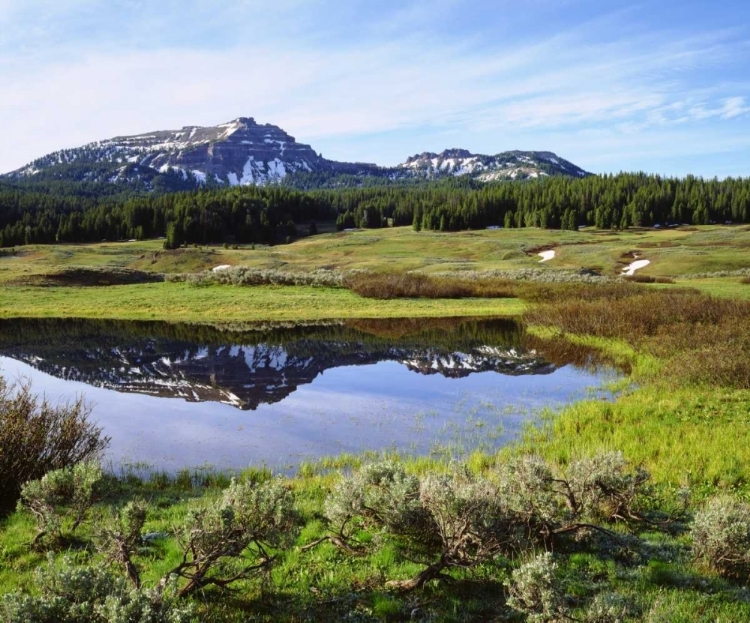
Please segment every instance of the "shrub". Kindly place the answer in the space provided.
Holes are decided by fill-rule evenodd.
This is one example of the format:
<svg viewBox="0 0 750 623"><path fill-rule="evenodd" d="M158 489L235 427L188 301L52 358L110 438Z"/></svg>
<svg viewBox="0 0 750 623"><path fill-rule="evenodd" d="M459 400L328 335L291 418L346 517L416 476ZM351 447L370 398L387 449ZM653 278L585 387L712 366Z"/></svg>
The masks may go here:
<svg viewBox="0 0 750 623"><path fill-rule="evenodd" d="M164 276L169 281L185 282L195 286L203 286L215 284L242 286L275 285L326 287L342 287L344 279L344 273L335 270L321 269L304 273L278 270L274 269L260 269L249 267L234 267L219 271L208 271L190 274L177 274Z"/></svg>
<svg viewBox="0 0 750 623"><path fill-rule="evenodd" d="M141 581L140 572L133 562L133 556L142 544L142 538L141 534L146 520L148 507L145 501L137 499L129 502L117 513L110 517L98 531L97 538L98 549L110 560L123 567L129 580L137 588L141 588Z"/></svg>
<svg viewBox="0 0 750 623"><path fill-rule="evenodd" d="M656 277L644 275L629 275L624 277L625 282L626 281L638 283L648 283L673 284L675 283L673 279L668 277Z"/></svg>
<svg viewBox="0 0 750 623"><path fill-rule="evenodd" d="M183 548L183 560L166 575L162 583L174 574L188 581L178 590L181 597L209 585L225 587L236 581L249 578L268 569L275 559L269 551L290 545L295 535L295 519L292 494L278 478L261 484L233 481L220 498L212 503L199 503L189 511L184 522L175 533Z"/></svg>
<svg viewBox="0 0 750 623"><path fill-rule="evenodd" d="M535 456L512 457L508 463L501 466L499 472L499 492L510 509L527 525L532 524L543 523L550 525L559 520L561 515L561 497L559 489L559 482L554 477L551 469L543 459Z"/></svg>
<svg viewBox="0 0 750 623"><path fill-rule="evenodd" d="M436 277L413 273L397 274L357 273L346 277L345 286L362 297L381 299L410 298L465 298L472 297L495 298L511 298L515 296L514 285L508 282L496 280L462 280L446 277Z"/></svg>
<svg viewBox="0 0 750 623"><path fill-rule="evenodd" d="M54 406L45 399L39 399L32 392L29 382L9 386L0 377L0 513L9 511L13 508L20 495L22 485L28 481L41 478L45 473L97 458L109 444L109 438L102 436L101 429L89 421L90 409L81 398L73 403Z"/></svg>
<svg viewBox="0 0 750 623"><path fill-rule="evenodd" d="M449 474L441 475L430 474L420 479L407 474L398 463L384 462L365 466L335 487L326 502L326 514L337 536L346 538L345 526L361 524L407 538L414 548L424 554L426 568L415 577L407 580L387 582L389 587L401 590L413 590L432 580L445 578L442 571L455 567L468 568L492 558L500 551L513 549L514 537L513 524L505 512L495 485L485 478L476 478L463 468L455 467Z"/></svg>
<svg viewBox="0 0 750 623"><path fill-rule="evenodd" d="M586 613L585 619L586 623L623 623L631 617L633 609L628 599L618 593L608 592L598 594L591 603Z"/></svg>
<svg viewBox="0 0 750 623"><path fill-rule="evenodd" d="M73 466L49 472L40 479L29 482L22 487L20 505L28 509L36 518L38 533L36 541L46 537L56 540L62 540L65 520L71 520L70 534L74 534L103 490L103 474L99 466L93 463L80 463Z"/></svg>
<svg viewBox="0 0 750 623"><path fill-rule="evenodd" d="M526 615L529 622L536 623L545 623L568 620L565 596L561 583L557 575L558 567L551 554L547 552L534 558L513 571L511 581L506 583L509 595L506 603L513 609Z"/></svg>
<svg viewBox="0 0 750 623"><path fill-rule="evenodd" d="M402 465L394 461L384 461L365 465L350 478L339 481L325 503L325 515L337 535L346 538L351 522L359 520L399 534L411 531L424 521L424 514L419 499L419 481L416 477L406 474Z"/></svg>
<svg viewBox="0 0 750 623"><path fill-rule="evenodd" d="M692 530L693 550L694 556L716 571L726 576L747 578L750 571L750 505L727 496L722 496L709 501L702 510L696 513Z"/></svg>
<svg viewBox="0 0 750 623"><path fill-rule="evenodd" d="M198 620L195 608L191 603L178 602L175 581L169 581L159 590L145 590L133 588L122 578L116 576L104 566L75 566L70 559L64 559L61 567L55 564L54 558L50 557L48 564L37 571L35 584L39 593L34 596L15 592L0 599L0 621L11 623L26 621L37 623L58 623L63 622L94 623L188 623Z"/></svg>
<svg viewBox="0 0 750 623"><path fill-rule="evenodd" d="M629 521L642 519L640 512L645 497L649 494L648 483L650 477L647 471L640 467L630 470L622 454L617 452L599 454L593 457L573 461L567 470L566 491L570 509L576 515L581 516L597 521Z"/></svg>

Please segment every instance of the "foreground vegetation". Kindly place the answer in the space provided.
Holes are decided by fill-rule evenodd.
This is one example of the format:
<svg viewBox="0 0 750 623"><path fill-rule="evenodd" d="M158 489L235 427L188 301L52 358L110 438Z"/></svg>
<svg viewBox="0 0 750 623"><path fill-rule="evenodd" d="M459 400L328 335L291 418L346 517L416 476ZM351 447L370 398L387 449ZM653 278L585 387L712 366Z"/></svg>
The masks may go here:
<svg viewBox="0 0 750 623"><path fill-rule="evenodd" d="M156 242L28 247L0 258L0 310L4 317L89 317L234 322L328 318L524 314L530 343L549 354L581 352L579 360L609 361L630 372L616 401L588 400L546 415L513 445L494 456L475 454L453 464L437 458L380 457L335 459L301 467L292 478L278 478L262 469L231 475L200 471L140 478L131 473L103 474L92 461L105 443L80 402L58 410L35 399L28 388L18 397L6 387L0 394L0 493L7 513L0 522L0 618L7 621L499 620L560 621L745 621L750 619L750 433L750 288L746 281L749 231L712 227L612 232L482 231L447 235L407 229L317 235L285 247L195 248L164 252ZM639 273L655 283L628 283L617 275L637 254L653 262ZM536 252L554 247L556 258L540 266ZM238 268L214 273L210 269L222 263Z"/></svg>

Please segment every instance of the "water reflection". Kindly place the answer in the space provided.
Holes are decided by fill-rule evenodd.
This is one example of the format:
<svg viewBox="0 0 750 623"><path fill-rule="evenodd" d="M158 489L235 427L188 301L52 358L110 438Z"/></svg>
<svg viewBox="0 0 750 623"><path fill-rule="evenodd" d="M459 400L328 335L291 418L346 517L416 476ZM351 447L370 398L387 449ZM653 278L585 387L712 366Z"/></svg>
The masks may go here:
<svg viewBox="0 0 750 623"><path fill-rule="evenodd" d="M125 392L132 392L164 397L177 397L196 402L213 401L229 404L244 410L279 402L329 369L347 366L364 366L386 361L398 362L414 373L457 378L488 371L509 375L550 374L557 366L544 360L536 351L521 348L519 326L508 320L442 322L442 326L411 324L411 331L400 321L400 335L394 334L398 324L372 322L237 332L222 332L203 327L157 323L122 323L87 321L15 320L0 323L0 354L26 363L45 373L64 379Z"/></svg>
<svg viewBox="0 0 750 623"><path fill-rule="evenodd" d="M551 358L544 357L544 345L525 335L516 323L506 320L363 321L298 327L259 328L229 332L206 327L168 324L46 320L0 321L0 362L6 375L31 377L35 390L63 400L83 392L95 405L94 416L113 439L109 458L114 462L142 461L159 468L175 469L208 463L218 467L242 467L250 463L288 465L317 456L388 448L421 454L447 448L490 450L508 441L533 414L543 407L560 405L585 396L589 388L599 386L608 373L590 367L590 353L555 351ZM241 416L237 410L255 411Z"/></svg>

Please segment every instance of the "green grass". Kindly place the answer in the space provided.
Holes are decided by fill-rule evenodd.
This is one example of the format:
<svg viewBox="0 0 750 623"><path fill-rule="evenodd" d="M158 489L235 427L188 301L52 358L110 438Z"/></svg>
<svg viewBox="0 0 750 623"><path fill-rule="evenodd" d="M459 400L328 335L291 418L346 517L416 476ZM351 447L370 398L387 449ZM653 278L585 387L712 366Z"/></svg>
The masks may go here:
<svg viewBox="0 0 750 623"><path fill-rule="evenodd" d="M741 489L747 492L750 481L750 391L710 389L682 388L666 391L664 387L649 386L624 393L616 402L586 401L575 404L556 414L548 414L541 428L528 428L522 441L513 451L537 453L553 460L565 463L575 457L591 455L603 450L620 450L632 461L644 464L657 482L670 487L689 486L701 491Z"/></svg>
<svg viewBox="0 0 750 623"><path fill-rule="evenodd" d="M578 232L532 229L488 230L444 233L434 232L415 232L409 227L322 234L300 240L288 245L251 247L247 245L232 250L217 246L164 251L159 240L127 243L69 244L19 247L16 255L0 257L0 282L65 266L125 267L169 273L201 271L223 264L306 271L318 268L341 269L366 269L380 272L476 270L534 268L591 268L608 275L617 275L630 260L623 255L633 252L653 262L640 273L656 277L750 268L750 230L737 227L702 226L697 228L628 230L623 232L599 231L592 228ZM540 247L556 248L557 257L543 265L534 251Z"/></svg>
<svg viewBox="0 0 750 623"><path fill-rule="evenodd" d="M722 277L720 278L690 279L678 280L675 286L668 285L664 286L657 284L651 287L688 287L693 288L710 295L718 297L740 300L750 300L750 284L741 283L739 277Z"/></svg>
<svg viewBox="0 0 750 623"><path fill-rule="evenodd" d="M156 320L179 322L216 323L266 321L301 321L331 319L362 318L487 316L517 315L523 311L524 305L516 299L400 299L387 301L363 298L345 289L301 286L259 286L255 287L221 286L196 287L183 283L159 283L95 288L65 287L26 287L0 288L0 318L23 317L69 317L109 319Z"/></svg>
<svg viewBox="0 0 750 623"><path fill-rule="evenodd" d="M17 254L0 257L0 317L71 317L175 320L193 322L206 322L416 316L500 315L519 314L524 308L520 302L511 300L414 301L408 300L381 302L363 299L345 291L323 288L235 288L229 287L191 288L183 284L166 283L88 288L64 287L41 287L33 284L33 277L72 267L127 268L165 273L189 273L202 271L223 264L304 272L322 268L337 270L367 270L390 273L413 271L433 273L534 268L545 270L588 268L614 277L629 260L625 255L634 252L653 261L641 274L653 276L673 276L689 273L750 268L750 232L743 228L709 226L689 229L567 232L533 229L447 233L415 232L408 227L340 233L323 233L285 246L227 249L217 246L164 251L160 241L19 247ZM750 287L733 277L679 282L722 297L750 299ZM558 257L541 265L535 251L540 247L555 247Z"/></svg>

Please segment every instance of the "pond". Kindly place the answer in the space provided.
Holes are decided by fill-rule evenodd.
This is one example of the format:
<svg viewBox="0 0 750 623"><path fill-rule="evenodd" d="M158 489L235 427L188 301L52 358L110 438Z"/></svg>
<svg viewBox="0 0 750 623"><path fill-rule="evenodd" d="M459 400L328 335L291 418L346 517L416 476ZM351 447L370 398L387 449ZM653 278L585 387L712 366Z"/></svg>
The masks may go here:
<svg viewBox="0 0 750 623"><path fill-rule="evenodd" d="M437 454L456 456L478 449L490 451L508 443L545 408L556 408L591 395L608 396L604 386L619 375L615 370L595 363L590 354L552 348L548 354L512 320L418 319L337 322L305 326L282 326L229 331L203 326L70 320L12 320L0 322L0 369L7 380L30 379L35 392L45 394L52 402L66 402L82 395L93 408L92 416L112 440L105 460L115 468L134 467L169 471L207 466L217 469L236 469L260 464L286 471L301 462L332 455L387 450L416 455Z"/></svg>

